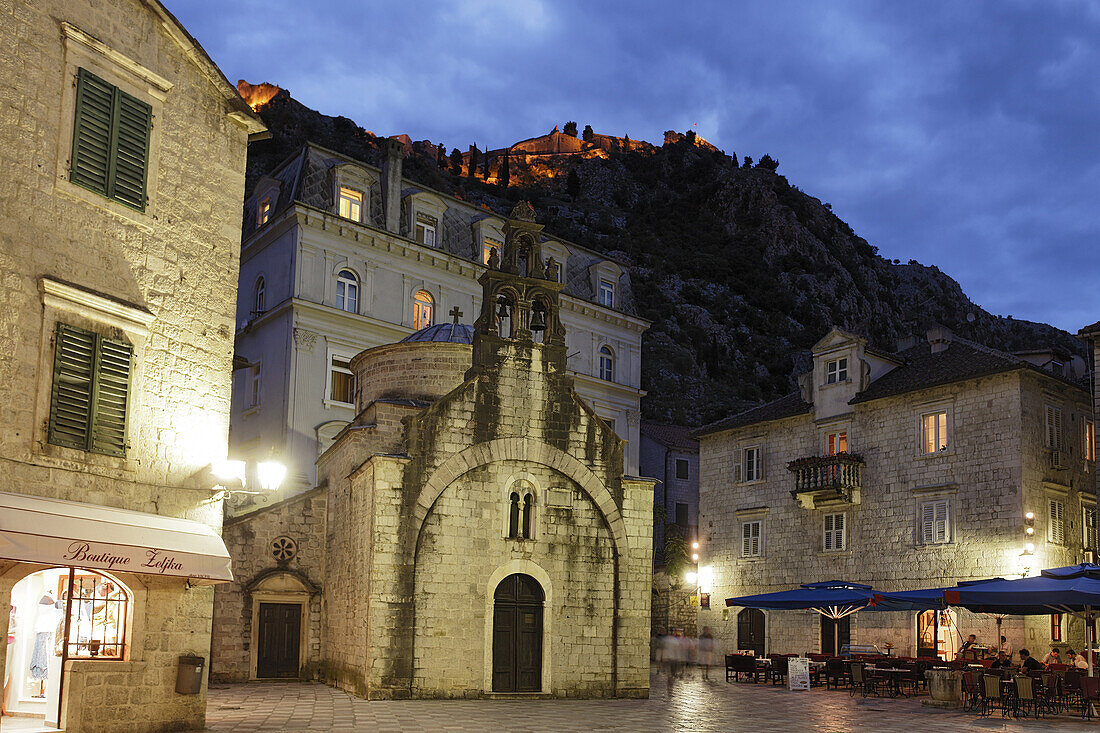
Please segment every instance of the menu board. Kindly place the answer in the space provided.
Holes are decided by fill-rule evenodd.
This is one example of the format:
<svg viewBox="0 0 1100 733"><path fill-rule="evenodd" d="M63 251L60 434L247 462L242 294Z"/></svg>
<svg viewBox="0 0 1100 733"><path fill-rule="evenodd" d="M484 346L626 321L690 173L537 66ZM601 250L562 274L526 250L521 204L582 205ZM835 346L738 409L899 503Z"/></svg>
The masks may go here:
<svg viewBox="0 0 1100 733"><path fill-rule="evenodd" d="M804 657L790 657L788 660L788 684L790 690L810 690L810 676L809 659Z"/></svg>

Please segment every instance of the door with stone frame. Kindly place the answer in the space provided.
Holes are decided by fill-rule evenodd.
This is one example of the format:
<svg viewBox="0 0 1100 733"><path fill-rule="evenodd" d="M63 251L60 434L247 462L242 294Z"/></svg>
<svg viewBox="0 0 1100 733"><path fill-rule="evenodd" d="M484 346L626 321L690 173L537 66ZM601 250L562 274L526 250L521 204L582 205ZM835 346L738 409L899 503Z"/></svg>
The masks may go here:
<svg viewBox="0 0 1100 733"><path fill-rule="evenodd" d="M535 579L523 574L513 574L501 581L494 594L492 692L538 692L542 690L542 633L544 592Z"/></svg>
<svg viewBox="0 0 1100 733"><path fill-rule="evenodd" d="M832 655L839 654L844 647L850 644L850 616L846 616L836 621L821 614L820 619L821 653Z"/></svg>
<svg viewBox="0 0 1100 733"><path fill-rule="evenodd" d="M301 605L288 603L259 603L258 626L257 678L294 678L299 677L301 624Z"/></svg>
<svg viewBox="0 0 1100 733"><path fill-rule="evenodd" d="M737 616L737 650L751 650L759 657L763 656L765 651L765 616L762 610L756 609L743 609Z"/></svg>

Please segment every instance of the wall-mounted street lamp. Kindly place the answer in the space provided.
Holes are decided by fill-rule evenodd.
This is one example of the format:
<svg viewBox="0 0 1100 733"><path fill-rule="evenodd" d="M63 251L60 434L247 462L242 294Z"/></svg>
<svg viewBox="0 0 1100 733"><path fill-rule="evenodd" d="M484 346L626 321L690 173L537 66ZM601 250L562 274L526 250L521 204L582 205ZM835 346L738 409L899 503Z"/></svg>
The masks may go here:
<svg viewBox="0 0 1100 733"><path fill-rule="evenodd" d="M214 463L199 472L196 476L201 486L207 487L213 492L210 501L216 502L240 495L260 495L272 493L278 489L285 477L287 469L284 464L270 459L258 463L256 467L256 478L259 485L258 490L246 488L246 462L241 460L225 460Z"/></svg>

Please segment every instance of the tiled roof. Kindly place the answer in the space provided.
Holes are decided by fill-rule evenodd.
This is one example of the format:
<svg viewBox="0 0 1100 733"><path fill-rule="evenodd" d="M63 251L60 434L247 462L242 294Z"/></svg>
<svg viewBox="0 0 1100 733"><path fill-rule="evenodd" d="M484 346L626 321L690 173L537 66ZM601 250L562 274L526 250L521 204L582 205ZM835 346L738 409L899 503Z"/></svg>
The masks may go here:
<svg viewBox="0 0 1100 733"><path fill-rule="evenodd" d="M810 413L812 409L811 405L803 400L800 392L795 392L784 397L723 419L693 431L691 435L698 437L748 425Z"/></svg>
<svg viewBox="0 0 1100 733"><path fill-rule="evenodd" d="M928 342L922 342L897 354L905 361L902 365L872 382L867 389L857 394L849 403L855 404L923 389L1020 369L1040 369L1020 358L955 336L944 351L932 353ZM1058 378L1048 372L1041 372L1053 378Z"/></svg>
<svg viewBox="0 0 1100 733"><path fill-rule="evenodd" d="M697 451L699 447L697 439L691 437L691 429L685 427L642 421L640 427L641 433L655 441L667 446L692 452Z"/></svg>
<svg viewBox="0 0 1100 733"><path fill-rule="evenodd" d="M419 330L403 338L400 342L446 342L464 344L472 344L472 338L474 331L473 326L464 324L445 323L429 326Z"/></svg>
<svg viewBox="0 0 1100 733"><path fill-rule="evenodd" d="M1079 331L1078 335L1086 338L1100 334L1100 321L1084 327Z"/></svg>

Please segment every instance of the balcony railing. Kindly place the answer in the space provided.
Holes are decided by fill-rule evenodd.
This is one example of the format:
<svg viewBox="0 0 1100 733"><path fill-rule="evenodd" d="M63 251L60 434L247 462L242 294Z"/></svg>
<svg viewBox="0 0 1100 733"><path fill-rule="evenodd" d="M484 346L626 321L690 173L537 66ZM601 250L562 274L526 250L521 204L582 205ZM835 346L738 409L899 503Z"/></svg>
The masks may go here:
<svg viewBox="0 0 1100 733"><path fill-rule="evenodd" d="M862 484L862 470L865 463L862 456L852 453L840 453L835 455L807 457L788 462L788 469L794 474L795 486L791 493L797 498L822 499L835 498L851 502L856 500ZM800 495L813 495L807 498Z"/></svg>

